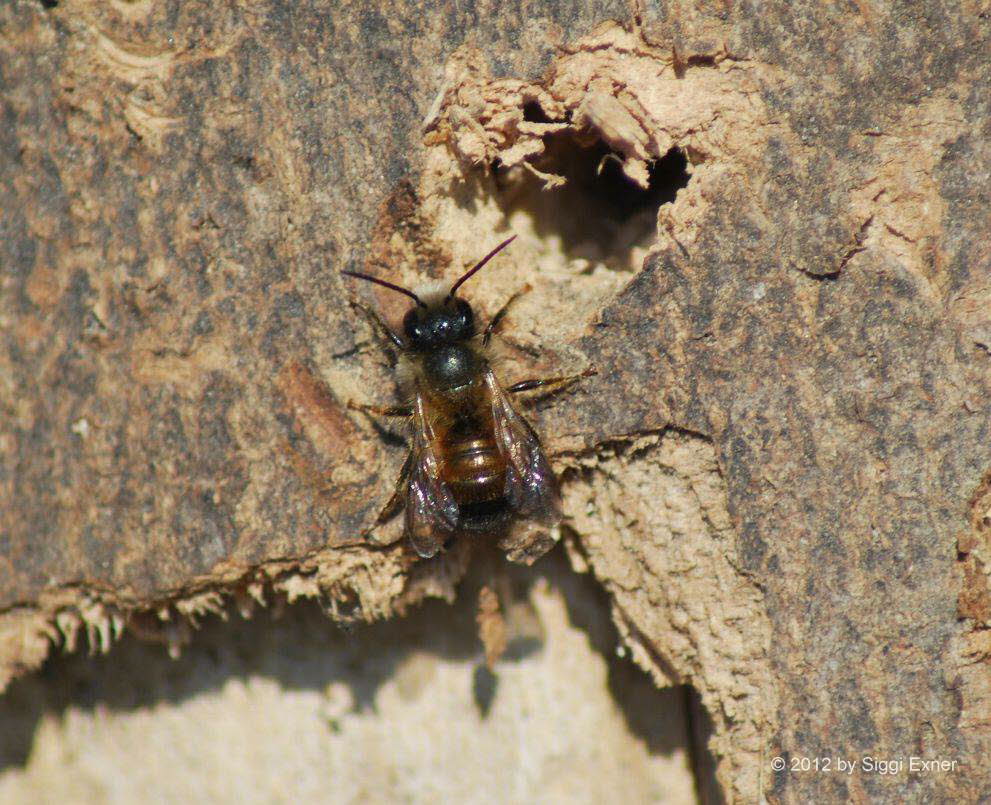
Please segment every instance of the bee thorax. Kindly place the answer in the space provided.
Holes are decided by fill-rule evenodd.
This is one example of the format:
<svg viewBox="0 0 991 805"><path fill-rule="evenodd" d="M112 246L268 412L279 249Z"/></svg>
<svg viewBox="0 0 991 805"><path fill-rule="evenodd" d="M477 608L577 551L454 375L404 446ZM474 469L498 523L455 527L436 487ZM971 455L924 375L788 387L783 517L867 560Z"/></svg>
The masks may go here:
<svg viewBox="0 0 991 805"><path fill-rule="evenodd" d="M427 383L433 388L439 390L453 389L472 383L479 375L479 359L469 346L462 344L456 344L439 348L425 355L422 360L422 368Z"/></svg>

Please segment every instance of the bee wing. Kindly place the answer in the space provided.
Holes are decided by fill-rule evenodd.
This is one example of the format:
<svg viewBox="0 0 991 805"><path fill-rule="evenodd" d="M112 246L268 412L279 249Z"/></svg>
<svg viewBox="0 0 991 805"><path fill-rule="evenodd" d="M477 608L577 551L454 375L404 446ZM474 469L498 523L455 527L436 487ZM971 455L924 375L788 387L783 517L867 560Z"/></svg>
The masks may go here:
<svg viewBox="0 0 991 805"><path fill-rule="evenodd" d="M492 371L488 370L484 378L491 397L495 439L507 463L506 495L511 507L521 518L500 543L500 548L507 551L511 560L531 563L554 544L545 529L559 522L562 516L558 481L540 445L538 436L523 417L516 410L498 383Z"/></svg>
<svg viewBox="0 0 991 805"><path fill-rule="evenodd" d="M458 530L459 508L450 490L440 477L440 464L432 448L434 435L427 416L422 395L417 394L413 419L413 443L405 508L405 531L416 552L423 558L433 557Z"/></svg>

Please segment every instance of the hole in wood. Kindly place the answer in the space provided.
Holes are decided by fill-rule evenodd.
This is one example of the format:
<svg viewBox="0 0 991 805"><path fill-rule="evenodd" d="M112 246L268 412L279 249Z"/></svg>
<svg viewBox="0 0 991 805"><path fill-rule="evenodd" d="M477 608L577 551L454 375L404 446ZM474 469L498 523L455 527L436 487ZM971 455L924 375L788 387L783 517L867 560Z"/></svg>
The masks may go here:
<svg viewBox="0 0 991 805"><path fill-rule="evenodd" d="M638 270L642 252L654 239L658 211L661 205L672 202L690 180L686 155L681 149L673 148L649 166L647 187L643 188L625 175L621 157L598 138L564 132L547 135L545 152L532 166L545 175L562 177L565 181L555 188L539 175L521 168L507 169L498 164L493 165L500 206L508 217L523 211L532 218L536 232L542 237L558 237L568 258L585 258L617 270Z"/></svg>

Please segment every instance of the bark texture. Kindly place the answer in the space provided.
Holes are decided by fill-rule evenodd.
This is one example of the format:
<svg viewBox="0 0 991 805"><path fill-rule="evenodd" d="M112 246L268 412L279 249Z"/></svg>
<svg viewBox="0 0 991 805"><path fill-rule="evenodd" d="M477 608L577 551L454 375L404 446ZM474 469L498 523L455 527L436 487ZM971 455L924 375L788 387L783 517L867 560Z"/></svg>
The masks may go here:
<svg viewBox="0 0 991 805"><path fill-rule="evenodd" d="M989 11L979 4L799 3L399 3L10 3L0 9L0 639L0 679L39 665L52 644L108 646L125 627L180 646L192 617L225 607L317 596L339 621L388 618L428 595L450 597L469 557L461 550L432 563L414 562L393 524L367 534L402 462L404 446L346 407L347 400L393 403L397 379L347 297L363 293L394 320L403 312L398 295L345 286L340 268L372 272L405 284L451 277L511 231L520 238L467 293L485 315L526 282L533 286L508 318L499 372L508 382L534 372L598 370L598 376L531 409L564 474L569 557L603 584L623 639L659 685L691 683L711 717L719 781L730 801L971 800L991 795L983 765L991 749L991 515L991 80ZM958 761L954 771L819 773L791 765L802 758L905 759Z"/></svg>

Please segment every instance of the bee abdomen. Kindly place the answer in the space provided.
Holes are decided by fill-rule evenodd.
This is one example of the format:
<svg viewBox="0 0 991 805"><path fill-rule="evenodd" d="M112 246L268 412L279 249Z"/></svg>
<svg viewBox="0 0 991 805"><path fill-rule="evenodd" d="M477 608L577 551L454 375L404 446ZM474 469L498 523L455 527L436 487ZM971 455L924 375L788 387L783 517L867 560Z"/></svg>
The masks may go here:
<svg viewBox="0 0 991 805"><path fill-rule="evenodd" d="M462 504L495 499L503 494L505 479L505 463L495 444L492 440L480 438L462 440L451 446L446 455L447 480L458 502Z"/></svg>

